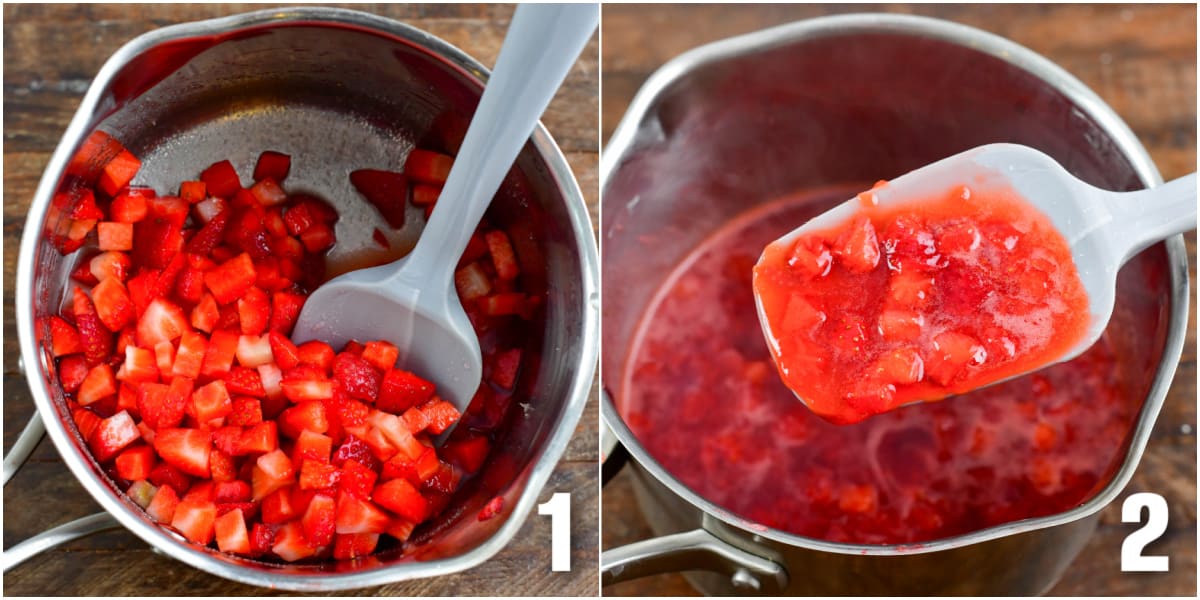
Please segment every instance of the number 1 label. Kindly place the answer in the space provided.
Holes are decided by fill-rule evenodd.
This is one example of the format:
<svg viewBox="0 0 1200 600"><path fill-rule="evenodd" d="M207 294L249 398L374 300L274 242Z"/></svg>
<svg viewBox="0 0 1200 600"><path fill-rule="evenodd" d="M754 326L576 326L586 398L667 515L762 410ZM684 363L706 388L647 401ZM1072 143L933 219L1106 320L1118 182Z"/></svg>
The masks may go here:
<svg viewBox="0 0 1200 600"><path fill-rule="evenodd" d="M1148 515L1145 525L1127 536L1121 548L1121 571L1126 572L1167 572L1169 568L1169 556L1145 556L1141 554L1147 545L1157 539L1166 531L1168 520L1168 508L1165 499L1160 495L1153 493L1134 493L1126 499L1122 507L1122 521L1126 523L1140 523L1143 507Z"/></svg>
<svg viewBox="0 0 1200 600"><path fill-rule="evenodd" d="M570 571L570 540L569 535L570 513L570 493L554 493L550 500L538 506L538 515L549 515L551 519L551 570L555 572L565 572Z"/></svg>

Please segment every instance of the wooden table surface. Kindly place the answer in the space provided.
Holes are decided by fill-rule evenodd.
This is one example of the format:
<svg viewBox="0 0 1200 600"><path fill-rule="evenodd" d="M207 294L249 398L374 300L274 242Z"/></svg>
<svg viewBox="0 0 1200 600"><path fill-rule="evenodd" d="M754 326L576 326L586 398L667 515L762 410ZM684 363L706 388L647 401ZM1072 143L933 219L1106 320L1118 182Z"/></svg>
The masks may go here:
<svg viewBox="0 0 1200 600"><path fill-rule="evenodd" d="M1016 41L1053 60L1097 92L1132 127L1166 180L1196 171L1196 5L865 5L843 6L799 5L605 6L602 15L602 136L607 142L635 92L657 67L684 51L704 43L803 18L846 12L897 12L933 16L980 28ZM1118 501L1104 510L1099 530L1050 595L1196 595L1196 456L1195 233L1185 235L1192 272L1191 314L1184 354L1151 440L1135 476ZM1118 563L1123 538L1138 526L1121 524L1120 505L1125 496L1142 490L1162 494L1171 507L1167 534L1148 547L1147 554L1170 555L1169 573L1121 574ZM650 533L633 500L628 473L622 473L602 491L602 547L606 549L648 537ZM695 590L680 575L665 575L603 588L605 595L695 596Z"/></svg>
<svg viewBox="0 0 1200 600"><path fill-rule="evenodd" d="M143 4L99 5L5 5L4 10L4 393L4 448L10 448L34 407L25 381L17 368L18 349L13 310L15 265L27 207L43 170L95 73L118 47L139 34L166 25L261 9L262 5ZM539 497L543 503L555 492L571 492L571 573L550 572L550 520L533 512L506 548L479 567L455 575L347 592L368 595L596 595L597 587L598 534L597 405L595 391L565 455ZM191 568L155 552L133 534L120 530L81 539L32 559L3 577L5 595L257 595L270 591L230 582ZM5 490L3 531L5 548L47 528L100 510L63 464L51 442L43 441L30 461ZM571 163L595 221L598 192L597 180L598 42L595 36L542 119ZM489 66L493 66L513 9L511 5L369 5L347 6L404 21L448 41Z"/></svg>

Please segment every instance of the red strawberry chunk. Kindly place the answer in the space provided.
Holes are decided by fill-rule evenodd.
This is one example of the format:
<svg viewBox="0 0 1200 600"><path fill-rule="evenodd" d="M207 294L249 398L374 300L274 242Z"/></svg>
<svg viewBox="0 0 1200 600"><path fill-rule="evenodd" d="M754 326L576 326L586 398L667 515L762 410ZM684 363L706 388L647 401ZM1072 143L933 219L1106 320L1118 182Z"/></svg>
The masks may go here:
<svg viewBox="0 0 1200 600"><path fill-rule="evenodd" d="M312 460L322 463L329 463L332 450L333 442L330 437L304 429L296 439L292 454L292 464L301 464L306 460Z"/></svg>
<svg viewBox="0 0 1200 600"><path fill-rule="evenodd" d="M323 342L314 340L298 345L298 356L301 363L311 365L319 368L327 374L330 372L335 356L335 354L331 346Z"/></svg>
<svg viewBox="0 0 1200 600"><path fill-rule="evenodd" d="M186 498L177 505L170 523L171 527L177 530L188 540L205 546L213 540L215 521L217 517L216 505L210 501L203 501Z"/></svg>
<svg viewBox="0 0 1200 600"><path fill-rule="evenodd" d="M333 363L333 374L334 380L341 384L346 393L354 398L369 401L374 401L379 392L381 377L380 373L368 362L362 358L344 352L337 355Z"/></svg>
<svg viewBox="0 0 1200 600"><path fill-rule="evenodd" d="M312 459L304 459L301 464L299 483L300 488L306 490L318 490L335 487L340 477L340 472L338 468L328 463Z"/></svg>
<svg viewBox="0 0 1200 600"><path fill-rule="evenodd" d="M83 406L87 406L117 393L117 386L111 367L107 364L100 364L90 369L83 381L76 396L77 402Z"/></svg>
<svg viewBox="0 0 1200 600"><path fill-rule="evenodd" d="M180 184L179 193L179 197L189 204L196 204L204 200L207 196L207 187L204 181L186 181Z"/></svg>
<svg viewBox="0 0 1200 600"><path fill-rule="evenodd" d="M387 441L403 455L413 461L422 454L425 447L417 441L399 417L380 411L376 411L367 419L370 423L381 431Z"/></svg>
<svg viewBox="0 0 1200 600"><path fill-rule="evenodd" d="M518 347L501 352L495 354L491 366L490 380L500 386L507 389L512 389L515 385L520 367L521 357L522 352Z"/></svg>
<svg viewBox="0 0 1200 600"><path fill-rule="evenodd" d="M243 296L255 282L256 274L253 262L249 254L243 252L235 258L225 262L206 273L205 280L206 284L220 304L228 304Z"/></svg>
<svg viewBox="0 0 1200 600"><path fill-rule="evenodd" d="M148 480L159 487L168 486L174 489L187 490L191 485L191 479L190 477L168 463L160 461L152 470Z"/></svg>
<svg viewBox="0 0 1200 600"><path fill-rule="evenodd" d="M268 335L268 337L274 359L280 368L286 370L292 369L299 364L299 353L297 347L285 336L273 329Z"/></svg>
<svg viewBox="0 0 1200 600"><path fill-rule="evenodd" d="M260 288L252 286L237 300L239 319L242 334L249 335L259 335L266 331L271 315L271 304L267 293Z"/></svg>
<svg viewBox="0 0 1200 600"><path fill-rule="evenodd" d="M232 399L232 405L230 413L227 417L226 422L231 425L240 426L246 426L255 425L263 422L263 418L261 402L259 399L247 396L237 396Z"/></svg>
<svg viewBox="0 0 1200 600"><path fill-rule="evenodd" d="M156 364L156 358L154 352L129 344L125 349L125 359L116 375L116 379L125 382L156 382L159 377L159 370Z"/></svg>
<svg viewBox="0 0 1200 600"><path fill-rule="evenodd" d="M261 523L255 523L250 531L250 550L248 555L254 557L258 557L270 552L274 543L274 533L272 529Z"/></svg>
<svg viewBox="0 0 1200 600"><path fill-rule="evenodd" d="M442 455L447 461L460 467L470 474L476 472L482 467L491 446L485 436L477 436L448 441L442 449Z"/></svg>
<svg viewBox="0 0 1200 600"><path fill-rule="evenodd" d="M286 335L290 334L299 316L306 298L302 295L281 291L275 291L271 297L271 307L269 323L270 331ZM284 368L290 368L285 366L280 365Z"/></svg>
<svg viewBox="0 0 1200 600"><path fill-rule="evenodd" d="M171 375L193 378L199 377L207 351L208 339L201 333L187 331L181 336L172 367Z"/></svg>
<svg viewBox="0 0 1200 600"><path fill-rule="evenodd" d="M59 379L65 392L72 393L78 391L89 370L85 360L79 355L73 355L61 359L58 368Z"/></svg>
<svg viewBox="0 0 1200 600"><path fill-rule="evenodd" d="M381 341L369 341L365 346L362 355L363 359L382 372L385 372L394 367L399 355L399 351L397 347L387 342Z"/></svg>
<svg viewBox="0 0 1200 600"><path fill-rule="evenodd" d="M851 228L846 231L836 242L834 246L834 252L841 264L852 272L861 273L869 272L877 266L881 255L880 248L875 229L868 217L859 217Z"/></svg>
<svg viewBox="0 0 1200 600"><path fill-rule="evenodd" d="M129 223L111 222L101 222L97 224L98 244L101 251L130 251L133 247L133 225Z"/></svg>
<svg viewBox="0 0 1200 600"><path fill-rule="evenodd" d="M409 177L419 182L438 185L444 185L454 159L448 155L421 149L412 149L406 159L404 173Z"/></svg>
<svg viewBox="0 0 1200 600"><path fill-rule="evenodd" d="M197 420L202 423L226 416L232 411L232 400L223 381L217 380L203 386L196 390L192 395L193 409Z"/></svg>
<svg viewBox="0 0 1200 600"><path fill-rule="evenodd" d="M434 399L419 408L427 423L426 427L422 428L435 435L439 435L448 429L459 420L461 414L453 404L435 397Z"/></svg>
<svg viewBox="0 0 1200 600"><path fill-rule="evenodd" d="M236 332L225 330L217 330L212 333L201 369L201 374L206 377L223 377L229 374L235 357L240 337Z"/></svg>
<svg viewBox="0 0 1200 600"><path fill-rule="evenodd" d="M139 346L151 348L164 341L172 341L190 330L190 325L183 310L178 306L161 298L155 298L141 315L137 323L137 338Z"/></svg>
<svg viewBox="0 0 1200 600"><path fill-rule="evenodd" d="M333 397L333 382L329 380L289 380L285 378L280 384L284 395L293 402L299 403L310 401L329 399Z"/></svg>
<svg viewBox="0 0 1200 600"><path fill-rule="evenodd" d="M256 461L253 471L251 484L255 501L261 500L269 494L294 482L296 474L291 462L283 451L277 448L260 456Z"/></svg>
<svg viewBox="0 0 1200 600"><path fill-rule="evenodd" d="M234 459L230 454L216 449L209 453L209 459L211 478L214 483L222 483L234 481L237 476Z"/></svg>
<svg viewBox="0 0 1200 600"><path fill-rule="evenodd" d="M472 262L456 271L454 278L456 289L461 299L465 302L487 296L492 290L492 283L487 274L478 262Z"/></svg>
<svg viewBox="0 0 1200 600"><path fill-rule="evenodd" d="M146 509L147 514L156 521L160 523L170 523L173 518L180 501L176 491L169 485L164 484L159 486L150 504Z"/></svg>
<svg viewBox="0 0 1200 600"><path fill-rule="evenodd" d="M109 251L101 253L93 257L86 263L89 271L96 284L108 278L114 278L122 282L126 281L132 268L132 263L128 255L122 252Z"/></svg>
<svg viewBox="0 0 1200 600"><path fill-rule="evenodd" d="M223 552L249 555L251 551L250 539L246 527L246 522L241 509L235 509L216 518L214 523L215 537L219 549Z"/></svg>
<svg viewBox="0 0 1200 600"><path fill-rule="evenodd" d="M222 210L206 222L187 244L187 252L197 255L205 256L211 253L224 237L224 233L232 216L232 210Z"/></svg>
<svg viewBox="0 0 1200 600"><path fill-rule="evenodd" d="M342 468L349 461L354 461L369 468L373 471L378 471L381 465L367 444L359 438L353 435L348 435L334 452L331 458L331 463Z"/></svg>
<svg viewBox="0 0 1200 600"><path fill-rule="evenodd" d="M121 329L127 324L133 322L136 316L132 302L124 286L117 278L108 278L101 281L92 291L93 300L98 318L111 331L117 331Z"/></svg>
<svg viewBox="0 0 1200 600"><path fill-rule="evenodd" d="M154 190L131 188L115 197L110 205L109 212L112 221L127 223L135 223L144 219L147 213L147 197L154 197Z"/></svg>
<svg viewBox="0 0 1200 600"><path fill-rule="evenodd" d="M265 524L281 524L298 518L301 513L293 504L290 487L282 487L268 494L262 501L262 519Z"/></svg>
<svg viewBox="0 0 1200 600"><path fill-rule="evenodd" d="M165 197L148 199L146 217L134 225L134 248L132 254L134 264L154 269L162 269L168 266L174 257L182 250L184 242L183 227L187 217L187 203L178 198Z"/></svg>
<svg viewBox="0 0 1200 600"><path fill-rule="evenodd" d="M50 316L47 320L51 342L51 353L56 357L82 352L83 346L77 330L65 320L57 316Z"/></svg>
<svg viewBox="0 0 1200 600"><path fill-rule="evenodd" d="M194 476L206 478L210 477L209 455L212 448L212 436L208 431L200 429L170 428L157 430L154 446L160 457L183 472Z"/></svg>
<svg viewBox="0 0 1200 600"><path fill-rule="evenodd" d="M190 324L196 329L208 333L212 333L219 318L219 307L214 297L209 293L205 292L192 310Z"/></svg>
<svg viewBox="0 0 1200 600"><path fill-rule="evenodd" d="M285 154L273 151L264 151L259 157L255 167L253 177L255 181L259 181L270 178L277 182L282 182L289 174L291 162L290 155Z"/></svg>
<svg viewBox="0 0 1200 600"><path fill-rule="evenodd" d="M241 480L230 480L232 481L219 482L214 485L214 501L219 504L238 503L249 502L252 497L252 492L248 483Z"/></svg>
<svg viewBox="0 0 1200 600"><path fill-rule="evenodd" d="M335 530L339 534L374 533L382 533L386 531L391 520L389 516L369 501L362 498L343 493L339 494L336 506Z"/></svg>
<svg viewBox="0 0 1200 600"><path fill-rule="evenodd" d="M344 461L338 480L338 490L357 498L369 498L372 490L378 478L376 471L353 459Z"/></svg>
<svg viewBox="0 0 1200 600"><path fill-rule="evenodd" d="M502 280L513 280L519 275L519 267L514 252L507 234L500 230L487 232L485 238L498 278Z"/></svg>
<svg viewBox="0 0 1200 600"><path fill-rule="evenodd" d="M262 206L273 206L281 204L286 201L287 197L286 193L279 185L276 181L268 177L257 181L250 189L251 194L255 197Z"/></svg>
<svg viewBox="0 0 1200 600"><path fill-rule="evenodd" d="M499 514L503 508L503 498L498 496L493 498L483 507L478 515L477 520L482 521L490 520Z"/></svg>
<svg viewBox="0 0 1200 600"><path fill-rule="evenodd" d="M401 517L396 517L391 522L386 532L389 535L403 542L407 540L415 529L416 524L408 520Z"/></svg>
<svg viewBox="0 0 1200 600"><path fill-rule="evenodd" d="M154 450L150 446L143 445L125 449L116 457L115 464L118 476L128 481L144 480L148 478L155 462Z"/></svg>
<svg viewBox="0 0 1200 600"><path fill-rule="evenodd" d="M434 205L437 201L441 192L441 186L419 183L414 185L411 190L411 200L414 205L424 207Z"/></svg>
<svg viewBox="0 0 1200 600"><path fill-rule="evenodd" d="M88 438L88 443L97 462L103 463L112 458L123 449L141 437L133 420L126 411L122 411L112 416L101 420Z"/></svg>
<svg viewBox="0 0 1200 600"><path fill-rule="evenodd" d="M295 439L299 437L302 431L306 430L316 433L328 432L329 424L324 403L318 400L306 400L299 403L283 412L279 417L279 424L280 430L285 436ZM284 382L285 387L288 382Z"/></svg>
<svg viewBox="0 0 1200 600"><path fill-rule="evenodd" d="M333 557L338 560L352 560L369 556L374 552L379 540L379 534L361 533L359 534L339 534L334 537L334 544Z"/></svg>
<svg viewBox="0 0 1200 600"><path fill-rule="evenodd" d="M306 539L301 521L292 521L284 525L276 531L272 552L285 561L294 562L314 555L317 551L317 546Z"/></svg>
<svg viewBox="0 0 1200 600"><path fill-rule="evenodd" d="M85 358L89 365L96 365L108 360L112 352L113 346L113 336L111 331L102 323L90 298L80 289L74 287L73 294L73 311L81 341L83 345Z"/></svg>
<svg viewBox="0 0 1200 600"><path fill-rule="evenodd" d="M398 414L413 406L423 403L431 398L434 392L434 385L412 373L399 369L391 369L383 376L375 406L379 409L388 412Z"/></svg>
<svg viewBox="0 0 1200 600"><path fill-rule="evenodd" d="M404 226L405 218L405 210L408 193L408 179L404 174L372 169L356 170L350 174L350 179L355 188L373 204L391 227L398 230Z"/></svg>
<svg viewBox="0 0 1200 600"><path fill-rule="evenodd" d="M412 484L403 479L392 479L376 487L372 495L375 502L384 508L410 521L417 523L423 521L428 515L429 503Z"/></svg>
<svg viewBox="0 0 1200 600"><path fill-rule="evenodd" d="M241 189L241 183L236 171L230 161L226 160L215 163L203 171L200 178L206 185L209 195L228 199Z"/></svg>
<svg viewBox="0 0 1200 600"><path fill-rule="evenodd" d="M273 421L265 421L248 427L244 430L238 443L238 454L260 454L272 452L278 448L278 424Z"/></svg>
<svg viewBox="0 0 1200 600"><path fill-rule="evenodd" d="M102 191L110 197L114 196L132 180L140 168L142 162L128 150L123 150L105 165L98 180L98 185Z"/></svg>

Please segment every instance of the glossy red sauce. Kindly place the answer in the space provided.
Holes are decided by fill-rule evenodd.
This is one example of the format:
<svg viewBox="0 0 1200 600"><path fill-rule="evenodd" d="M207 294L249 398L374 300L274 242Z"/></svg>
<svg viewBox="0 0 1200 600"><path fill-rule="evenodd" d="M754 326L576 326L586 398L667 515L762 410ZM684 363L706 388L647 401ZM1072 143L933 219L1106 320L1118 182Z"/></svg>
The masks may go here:
<svg viewBox="0 0 1200 600"><path fill-rule="evenodd" d="M1048 218L1009 189L991 189L986 192L958 185L935 198L919 198L882 208L872 201L873 192L862 192L855 216L837 226L779 240L767 246L754 270L754 288L770 327L767 338L782 379L815 412L836 423L852 423L915 401L938 400L1033 370L1061 359L1082 340L1090 320L1087 295L1079 278L1067 243Z"/></svg>
<svg viewBox="0 0 1200 600"><path fill-rule="evenodd" d="M620 410L637 437L656 460L699 495L753 522L805 536L839 542L871 544L910 544L948 537L1011 521L1061 512L1082 503L1104 484L1121 457L1122 443L1135 416L1107 337L1075 360L976 391L952 401L914 404L850 425L833 425L800 404L776 374L757 318L751 286L751 269L763 247L812 215L812 205L793 198L754 210L712 236L676 268L644 316L624 370Z"/></svg>

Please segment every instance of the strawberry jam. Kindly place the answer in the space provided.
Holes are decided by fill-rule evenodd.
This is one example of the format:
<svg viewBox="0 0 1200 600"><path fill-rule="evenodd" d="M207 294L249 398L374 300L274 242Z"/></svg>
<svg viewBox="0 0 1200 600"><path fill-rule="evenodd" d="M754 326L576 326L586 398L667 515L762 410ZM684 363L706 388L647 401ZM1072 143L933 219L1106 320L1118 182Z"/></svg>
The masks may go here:
<svg viewBox="0 0 1200 600"><path fill-rule="evenodd" d="M955 401L912 404L851 425L834 425L803 406L775 374L768 347L763 342L751 286L751 268L763 247L812 214L814 202L795 197L759 208L731 223L698 247L668 278L643 317L624 368L619 409L635 435L653 457L695 493L753 522L799 535L837 542L869 544L911 544L953 536L1016 520L1053 514L1078 506L1107 482L1124 452L1122 445L1137 410L1136 393L1129 390L1108 334L1077 359L966 394ZM881 291L886 274L878 270L876 284ZM855 310L854 301L836 305Z"/></svg>
<svg viewBox="0 0 1200 600"><path fill-rule="evenodd" d="M908 403L959 394L1057 361L1081 341L1090 319L1086 292L1076 272L1069 246L1048 219L1009 190L981 191L959 186L936 198L908 201L883 208L873 203L871 191L860 194L861 205L855 216L841 225L769 244L754 269L754 288L769 326L768 341L781 378L816 413L835 423L852 423Z"/></svg>

